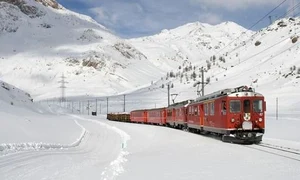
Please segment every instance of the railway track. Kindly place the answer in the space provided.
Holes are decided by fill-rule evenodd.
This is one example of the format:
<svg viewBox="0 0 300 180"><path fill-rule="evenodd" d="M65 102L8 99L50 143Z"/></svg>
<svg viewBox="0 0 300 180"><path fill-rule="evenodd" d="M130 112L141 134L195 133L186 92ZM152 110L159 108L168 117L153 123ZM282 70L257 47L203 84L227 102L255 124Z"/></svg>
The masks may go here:
<svg viewBox="0 0 300 180"><path fill-rule="evenodd" d="M269 144L267 143L262 143L258 144L254 144L246 147L260 151L270 154L271 154L285 158L296 161L300 162L300 150L298 149L282 146Z"/></svg>
<svg viewBox="0 0 300 180"><path fill-rule="evenodd" d="M300 150L298 149L286 147L277 145L274 145L266 143L259 143L261 144L257 144L257 146L265 147L267 148L276 150L285 152L298 155L300 156Z"/></svg>

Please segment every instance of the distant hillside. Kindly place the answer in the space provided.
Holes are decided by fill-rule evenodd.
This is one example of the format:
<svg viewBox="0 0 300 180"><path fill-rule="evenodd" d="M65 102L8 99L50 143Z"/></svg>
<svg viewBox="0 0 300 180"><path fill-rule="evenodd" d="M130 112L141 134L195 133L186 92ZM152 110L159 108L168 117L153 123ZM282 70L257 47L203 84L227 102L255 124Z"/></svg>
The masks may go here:
<svg viewBox="0 0 300 180"><path fill-rule="evenodd" d="M252 86L262 93L266 95L268 105L271 109L275 108L276 97L280 99L281 103L292 105L287 109L299 109L300 101L299 83L300 77L299 50L300 18L287 18L278 20L268 27L256 32L249 31L233 23L229 22L214 26L198 23L193 23L171 30L163 30L160 34L148 37L139 38L130 40L133 45L149 58L153 60L153 63L164 67L166 63L169 71L164 75L167 77L157 84L158 87L166 87L165 85L171 81L175 87L171 92L181 94L182 99L195 97L197 88L192 86L202 80L201 75L201 67L203 67L205 72L205 82L209 82L205 87L205 92L208 93L219 89L244 85ZM175 88L183 85L187 87L185 94Z"/></svg>
<svg viewBox="0 0 300 180"><path fill-rule="evenodd" d="M29 105L33 103L33 99L30 94L19 89L11 85L0 80L0 104L2 111L4 106L12 106L10 107L17 106L23 106L29 104Z"/></svg>
<svg viewBox="0 0 300 180"><path fill-rule="evenodd" d="M59 88L62 74L66 75L67 86L69 90L67 95L83 95L96 94L100 95L113 94L129 89L135 88L141 86L141 81L145 82L159 78L161 71L150 63L145 55L140 52L131 45L110 33L107 29L87 16L72 12L66 9L53 0L6 0L0 2L0 67L0 77L4 80L31 93L34 97L39 98L58 97L60 93ZM139 71L131 71L137 66L139 67ZM135 81L136 77L139 77L140 81ZM149 72L156 71L155 75Z"/></svg>

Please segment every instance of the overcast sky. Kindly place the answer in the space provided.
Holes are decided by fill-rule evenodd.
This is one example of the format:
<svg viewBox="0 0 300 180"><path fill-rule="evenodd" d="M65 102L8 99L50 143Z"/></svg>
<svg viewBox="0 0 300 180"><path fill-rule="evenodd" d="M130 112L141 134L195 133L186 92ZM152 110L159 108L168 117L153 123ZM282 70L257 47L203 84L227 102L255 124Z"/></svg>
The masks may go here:
<svg viewBox="0 0 300 180"><path fill-rule="evenodd" d="M115 34L124 38L137 37L151 35L158 33L164 29L171 29L188 23L197 21L212 24L217 24L226 21L232 21L248 29L278 5L285 0L56 0L65 7L76 12L82 13L90 16L98 22L114 32ZM271 13L272 19L276 19L288 12L289 16L293 16L293 12L289 11L293 6L298 5L294 11L294 15L300 13L300 0L287 0L277 9ZM258 30L263 27L265 27L270 23L269 17L268 16L251 30Z"/></svg>

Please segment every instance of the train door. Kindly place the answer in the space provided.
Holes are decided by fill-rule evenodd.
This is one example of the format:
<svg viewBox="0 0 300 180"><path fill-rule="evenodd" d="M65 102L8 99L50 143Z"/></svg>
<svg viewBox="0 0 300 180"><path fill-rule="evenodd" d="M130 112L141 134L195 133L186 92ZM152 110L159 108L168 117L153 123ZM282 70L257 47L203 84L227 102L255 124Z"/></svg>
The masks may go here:
<svg viewBox="0 0 300 180"><path fill-rule="evenodd" d="M177 121L176 114L176 109L174 108L172 108L172 118L173 122L176 122Z"/></svg>
<svg viewBox="0 0 300 180"><path fill-rule="evenodd" d="M249 99L245 99L244 101L243 99L243 112L242 117L243 121L242 126L243 129L248 130L252 129L253 123L249 120L251 120L251 101Z"/></svg>
<svg viewBox="0 0 300 180"><path fill-rule="evenodd" d="M228 110L227 112L228 106L227 108L228 104L226 100L222 100L221 103L221 109L220 107L221 111L221 119L220 123L221 127L227 127L227 116Z"/></svg>
<svg viewBox="0 0 300 180"><path fill-rule="evenodd" d="M245 99L243 102L243 119L247 121L249 121L251 118L251 101L249 99Z"/></svg>
<svg viewBox="0 0 300 180"><path fill-rule="evenodd" d="M200 126L203 127L204 123L204 105L202 104L199 105L200 120Z"/></svg>

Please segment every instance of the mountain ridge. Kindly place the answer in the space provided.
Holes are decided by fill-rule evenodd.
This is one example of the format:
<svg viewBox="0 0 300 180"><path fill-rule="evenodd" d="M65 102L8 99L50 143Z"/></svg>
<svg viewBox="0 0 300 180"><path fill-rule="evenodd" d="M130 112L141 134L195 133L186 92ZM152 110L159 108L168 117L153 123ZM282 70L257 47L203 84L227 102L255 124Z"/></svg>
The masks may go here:
<svg viewBox="0 0 300 180"><path fill-rule="evenodd" d="M55 9L44 5L40 2L30 1L30 5L34 5L43 15L38 18L33 18L21 12L16 6L1 2L0 8L5 10L0 12L0 41L5 43L0 43L0 67L7 67L0 70L0 78L29 92L34 97L38 99L54 98L60 96L59 82L62 75L66 76L67 86L67 96L111 96L142 89L160 89L170 81L177 85L182 85L189 89L181 98L191 98L196 91L195 87L190 87L194 82L201 80L199 73L201 67L205 68L205 79L208 78L207 92L222 88L231 87L238 85L253 85L264 93L269 93L271 99L275 97L277 93L283 89L290 93L299 86L297 73L298 67L296 58L298 54L299 18L286 18L278 20L271 25L257 32L250 31L232 22L224 22L218 25L213 25L197 22L189 23L171 30L164 30L160 33L152 36L130 39L122 39L114 35L110 31L87 16L78 14L63 8ZM271 84L278 87L270 92L266 84ZM220 86L219 81L229 82ZM288 63L283 60L289 58ZM294 99L293 103L298 104Z"/></svg>

